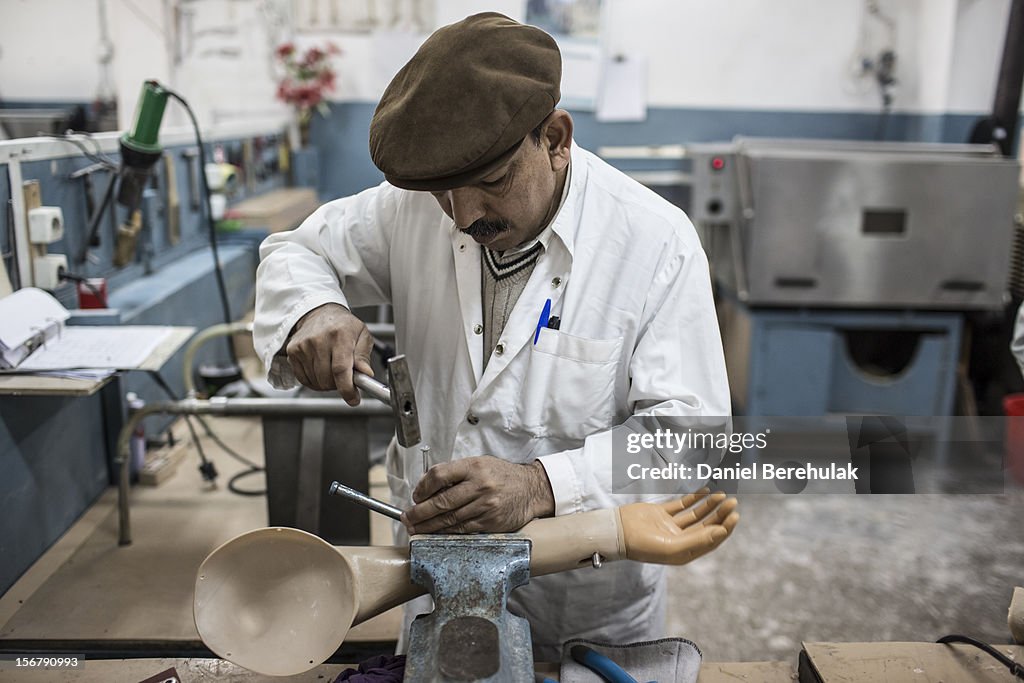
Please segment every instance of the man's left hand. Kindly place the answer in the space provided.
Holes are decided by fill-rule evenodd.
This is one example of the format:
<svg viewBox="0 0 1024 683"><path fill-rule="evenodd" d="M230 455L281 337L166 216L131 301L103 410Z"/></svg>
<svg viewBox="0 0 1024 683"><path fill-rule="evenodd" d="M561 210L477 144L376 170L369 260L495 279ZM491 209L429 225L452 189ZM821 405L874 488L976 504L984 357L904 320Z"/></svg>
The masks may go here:
<svg viewBox="0 0 1024 683"><path fill-rule="evenodd" d="M493 456L477 456L432 466L413 490L414 507L403 513L401 520L411 535L426 533L465 533L488 532L494 533L516 531L535 518L554 515L554 499L545 470L539 461L523 464L511 463Z"/></svg>

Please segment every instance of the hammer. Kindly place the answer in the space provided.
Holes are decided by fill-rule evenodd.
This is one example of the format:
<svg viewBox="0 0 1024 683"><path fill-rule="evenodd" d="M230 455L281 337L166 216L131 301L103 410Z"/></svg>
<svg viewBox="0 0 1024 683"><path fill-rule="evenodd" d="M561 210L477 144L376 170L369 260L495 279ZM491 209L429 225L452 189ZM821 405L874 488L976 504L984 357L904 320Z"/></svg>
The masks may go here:
<svg viewBox="0 0 1024 683"><path fill-rule="evenodd" d="M354 370L354 384L366 394L391 406L395 418L397 440L402 446L411 447L420 442L421 436L414 394L406 356L402 354L388 359L387 363L389 387L362 373ZM334 481L330 487L329 494L340 496L396 520L400 520L401 510Z"/></svg>
<svg viewBox="0 0 1024 683"><path fill-rule="evenodd" d="M415 399L406 356L402 353L387 360L389 387L365 374L354 371L354 384L366 394L391 406L395 418L397 440L403 447L411 447L420 442L421 436Z"/></svg>

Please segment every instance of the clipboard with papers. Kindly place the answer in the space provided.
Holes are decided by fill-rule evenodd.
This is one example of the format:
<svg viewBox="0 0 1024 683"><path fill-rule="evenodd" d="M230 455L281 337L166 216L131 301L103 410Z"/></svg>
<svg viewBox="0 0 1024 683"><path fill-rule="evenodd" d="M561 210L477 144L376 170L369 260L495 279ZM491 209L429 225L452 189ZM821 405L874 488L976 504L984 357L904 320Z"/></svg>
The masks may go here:
<svg viewBox="0 0 1024 683"><path fill-rule="evenodd" d="M145 369L155 352L173 341L174 350L191 335L193 328L162 326L109 325L101 326L66 324L71 315L52 295L34 288L24 288L0 299L0 375L31 373L35 375L93 380L109 377L120 370Z"/></svg>
<svg viewBox="0 0 1024 683"><path fill-rule="evenodd" d="M57 300L42 290L31 288L25 288L0 299L0 369L6 370L18 367L32 352L46 344L48 340L58 336L70 314Z"/></svg>

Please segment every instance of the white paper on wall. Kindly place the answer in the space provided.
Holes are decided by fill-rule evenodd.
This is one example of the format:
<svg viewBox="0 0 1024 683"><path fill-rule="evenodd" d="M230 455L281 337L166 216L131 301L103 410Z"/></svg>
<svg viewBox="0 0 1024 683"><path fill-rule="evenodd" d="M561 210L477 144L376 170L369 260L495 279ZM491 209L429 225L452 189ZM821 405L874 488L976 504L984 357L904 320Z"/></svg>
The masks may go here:
<svg viewBox="0 0 1024 683"><path fill-rule="evenodd" d="M647 93L648 63L646 57L618 55L607 59L604 64L600 90L597 100L596 119L602 122L630 122L645 121L647 113Z"/></svg>

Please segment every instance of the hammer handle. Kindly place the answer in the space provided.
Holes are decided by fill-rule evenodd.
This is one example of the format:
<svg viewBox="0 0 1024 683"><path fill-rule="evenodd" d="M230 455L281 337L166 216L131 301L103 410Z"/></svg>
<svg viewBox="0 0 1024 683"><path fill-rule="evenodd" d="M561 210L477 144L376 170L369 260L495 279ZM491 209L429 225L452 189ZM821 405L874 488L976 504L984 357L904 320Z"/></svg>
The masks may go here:
<svg viewBox="0 0 1024 683"><path fill-rule="evenodd" d="M391 405L391 396L389 388L368 375L357 371L353 371L353 378L355 386L362 390L364 393L385 403Z"/></svg>

